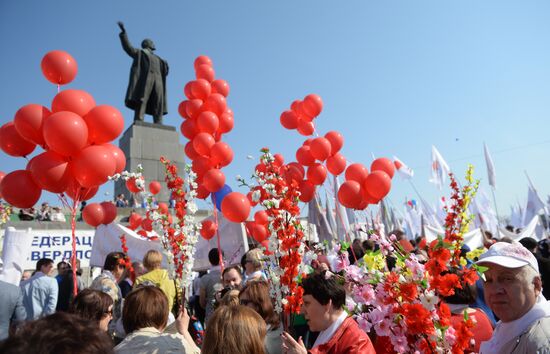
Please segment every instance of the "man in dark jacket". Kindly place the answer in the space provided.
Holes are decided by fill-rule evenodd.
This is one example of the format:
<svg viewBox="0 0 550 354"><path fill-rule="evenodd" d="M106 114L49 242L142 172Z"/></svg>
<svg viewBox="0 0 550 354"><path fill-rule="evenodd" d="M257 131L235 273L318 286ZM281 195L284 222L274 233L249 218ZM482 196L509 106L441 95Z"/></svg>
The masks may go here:
<svg viewBox="0 0 550 354"><path fill-rule="evenodd" d="M156 49L152 40L148 39L143 40L141 45L142 49L134 48L129 42L123 22L118 22L121 32L119 35L121 40L122 46L125 51L133 60L130 75L129 83L125 99L125 105L129 108L135 111L134 121L144 121L144 114L152 115L156 124L162 124L163 115L167 113L166 82L166 77L168 74L168 63L152 52Z"/></svg>

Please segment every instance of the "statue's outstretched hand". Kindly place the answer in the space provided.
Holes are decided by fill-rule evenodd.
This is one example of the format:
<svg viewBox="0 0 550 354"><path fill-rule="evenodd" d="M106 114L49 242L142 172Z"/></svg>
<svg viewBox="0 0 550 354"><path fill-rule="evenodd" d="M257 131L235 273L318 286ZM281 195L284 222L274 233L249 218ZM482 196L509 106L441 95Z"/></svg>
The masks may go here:
<svg viewBox="0 0 550 354"><path fill-rule="evenodd" d="M119 21L117 23L119 27L120 28L122 33L125 33L126 32L123 22Z"/></svg>

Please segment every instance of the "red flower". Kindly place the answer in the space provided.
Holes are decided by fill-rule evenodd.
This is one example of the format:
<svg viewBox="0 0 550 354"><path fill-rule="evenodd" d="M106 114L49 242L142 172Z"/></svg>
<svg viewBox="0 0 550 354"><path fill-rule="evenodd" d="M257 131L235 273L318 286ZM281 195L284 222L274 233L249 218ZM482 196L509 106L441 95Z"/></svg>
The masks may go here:
<svg viewBox="0 0 550 354"><path fill-rule="evenodd" d="M404 302L411 302L416 299L416 298L418 294L418 288L416 283L404 283L399 286L399 288L400 294Z"/></svg>
<svg viewBox="0 0 550 354"><path fill-rule="evenodd" d="M403 313L409 334L435 334L435 329L432 321L431 314L421 303L417 303L415 304L403 304Z"/></svg>

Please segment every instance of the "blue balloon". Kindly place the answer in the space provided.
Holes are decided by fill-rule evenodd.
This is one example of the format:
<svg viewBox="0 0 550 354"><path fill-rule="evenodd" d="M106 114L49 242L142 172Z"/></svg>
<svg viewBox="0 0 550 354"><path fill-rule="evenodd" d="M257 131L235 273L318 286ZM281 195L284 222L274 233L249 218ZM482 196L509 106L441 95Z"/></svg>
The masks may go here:
<svg viewBox="0 0 550 354"><path fill-rule="evenodd" d="M221 189L216 192L211 194L211 199L213 204L215 204L218 210L221 211L221 204L226 195L232 192L232 191L231 187L226 184L221 188Z"/></svg>

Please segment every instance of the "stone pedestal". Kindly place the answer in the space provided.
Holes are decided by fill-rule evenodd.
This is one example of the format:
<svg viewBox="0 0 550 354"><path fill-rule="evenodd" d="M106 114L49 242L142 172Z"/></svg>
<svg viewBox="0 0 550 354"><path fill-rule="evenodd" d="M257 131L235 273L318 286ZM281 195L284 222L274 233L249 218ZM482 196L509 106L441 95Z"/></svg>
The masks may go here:
<svg viewBox="0 0 550 354"><path fill-rule="evenodd" d="M170 195L165 183L165 176L164 167L160 160L161 156L177 164L180 176L184 175L184 148L179 142L179 134L175 127L144 122L134 122L124 133L119 141L119 146L126 156L126 170L130 172L135 172L140 163L143 168L143 173L146 183L146 190L151 181L155 180L160 182L162 186L161 192L155 196L158 202L168 202ZM131 206L133 205L134 196L141 204L141 197L132 195L127 189L124 181L121 179L115 183L115 197L121 193L125 195Z"/></svg>

